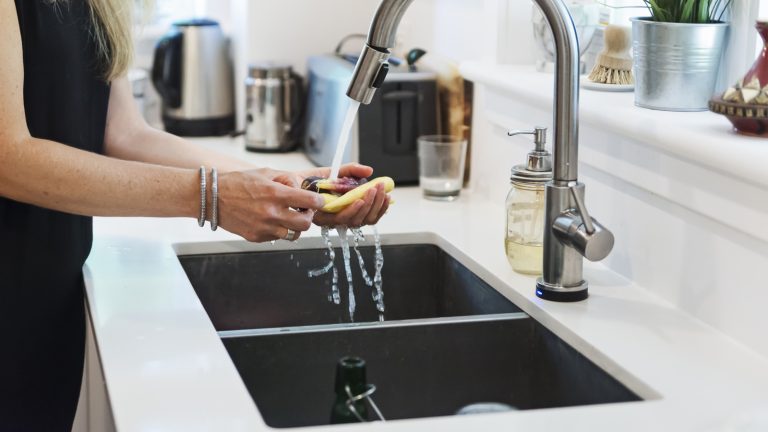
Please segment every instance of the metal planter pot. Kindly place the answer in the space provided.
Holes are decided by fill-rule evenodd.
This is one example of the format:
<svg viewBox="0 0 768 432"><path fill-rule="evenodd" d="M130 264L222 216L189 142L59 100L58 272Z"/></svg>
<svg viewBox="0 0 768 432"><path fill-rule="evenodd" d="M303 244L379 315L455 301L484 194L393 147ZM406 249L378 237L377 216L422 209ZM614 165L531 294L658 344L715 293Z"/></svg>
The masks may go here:
<svg viewBox="0 0 768 432"><path fill-rule="evenodd" d="M635 93L635 105L646 108L671 111L704 111L708 109L708 102L715 90L720 62L722 57L729 27L728 23L695 24L654 22L649 18L634 18L632 22L634 55Z"/></svg>

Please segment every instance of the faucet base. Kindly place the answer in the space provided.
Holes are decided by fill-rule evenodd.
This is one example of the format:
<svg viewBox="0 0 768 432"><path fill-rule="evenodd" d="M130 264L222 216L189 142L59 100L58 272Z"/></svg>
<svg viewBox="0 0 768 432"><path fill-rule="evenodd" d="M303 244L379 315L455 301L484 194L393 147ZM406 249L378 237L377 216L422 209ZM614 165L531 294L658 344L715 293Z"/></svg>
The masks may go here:
<svg viewBox="0 0 768 432"><path fill-rule="evenodd" d="M545 300L559 302L575 302L584 300L588 298L588 285L587 281L583 281L578 285L570 287L565 287L561 285L555 285L544 282L542 278L538 278L536 286L536 296Z"/></svg>

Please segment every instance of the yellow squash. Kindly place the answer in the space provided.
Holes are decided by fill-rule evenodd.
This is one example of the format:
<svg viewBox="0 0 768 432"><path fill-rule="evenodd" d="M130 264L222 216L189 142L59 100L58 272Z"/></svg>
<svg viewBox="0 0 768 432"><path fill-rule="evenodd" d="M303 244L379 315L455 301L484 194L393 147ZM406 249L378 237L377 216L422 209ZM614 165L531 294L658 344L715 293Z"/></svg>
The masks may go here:
<svg viewBox="0 0 768 432"><path fill-rule="evenodd" d="M364 184L340 196L324 193L321 194L325 200L325 206L320 210L327 213L338 213L345 209L348 206L360 199L363 199L367 191L375 187L379 184L384 184L385 192L387 193L391 192L395 186L393 179L389 177L379 177Z"/></svg>

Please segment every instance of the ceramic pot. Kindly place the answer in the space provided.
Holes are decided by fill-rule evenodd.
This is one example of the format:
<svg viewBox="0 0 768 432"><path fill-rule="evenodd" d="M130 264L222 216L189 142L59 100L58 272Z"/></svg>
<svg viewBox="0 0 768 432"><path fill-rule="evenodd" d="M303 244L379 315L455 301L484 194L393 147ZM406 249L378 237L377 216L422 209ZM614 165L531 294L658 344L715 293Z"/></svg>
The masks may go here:
<svg viewBox="0 0 768 432"><path fill-rule="evenodd" d="M751 68L744 77L721 96L711 99L709 106L711 111L724 115L731 121L736 131L745 134L768 137L768 21L758 21L756 25L757 30L763 40L763 50Z"/></svg>

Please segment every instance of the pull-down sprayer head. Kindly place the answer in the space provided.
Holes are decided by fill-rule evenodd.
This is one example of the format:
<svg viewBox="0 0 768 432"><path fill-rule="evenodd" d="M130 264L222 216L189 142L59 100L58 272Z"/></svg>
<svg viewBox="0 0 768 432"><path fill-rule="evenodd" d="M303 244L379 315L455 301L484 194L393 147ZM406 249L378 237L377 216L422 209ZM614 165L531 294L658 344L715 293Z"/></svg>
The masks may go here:
<svg viewBox="0 0 768 432"><path fill-rule="evenodd" d="M380 5L372 22L366 43L358 60L347 94L351 98L363 104L370 104L375 92L381 85L386 77L389 68L388 61L390 54L390 49L394 48L397 30L403 15L414 0L383 0Z"/></svg>

